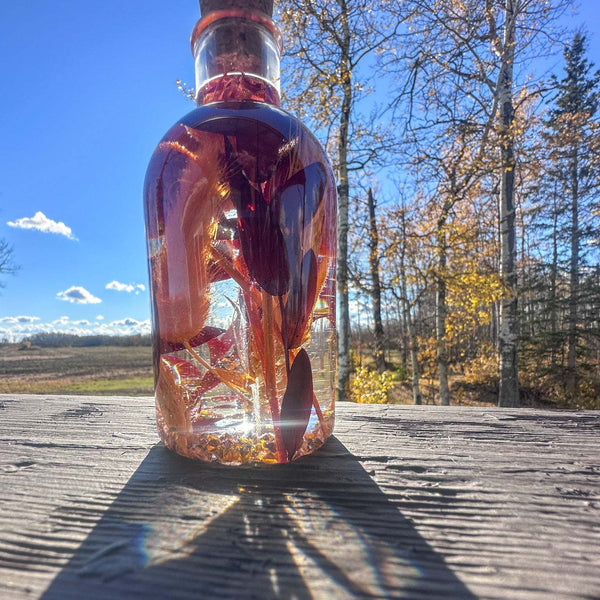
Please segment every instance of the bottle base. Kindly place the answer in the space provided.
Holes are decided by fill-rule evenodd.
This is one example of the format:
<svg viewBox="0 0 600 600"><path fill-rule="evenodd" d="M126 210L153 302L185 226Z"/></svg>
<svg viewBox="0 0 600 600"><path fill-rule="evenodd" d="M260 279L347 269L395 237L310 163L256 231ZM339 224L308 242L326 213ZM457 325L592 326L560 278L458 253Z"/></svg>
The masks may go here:
<svg viewBox="0 0 600 600"><path fill-rule="evenodd" d="M274 435L272 431L260 434L255 432L219 431L216 427L209 431L196 432L192 431L179 431L172 427L166 427L159 411L157 415L158 434L165 446L175 453L191 459L234 466L257 464L278 464L294 461L301 457L312 453L322 446L333 431L334 419L334 411L324 411L323 416L323 425L318 421L311 423L305 433L303 443L292 457L283 457L278 454Z"/></svg>

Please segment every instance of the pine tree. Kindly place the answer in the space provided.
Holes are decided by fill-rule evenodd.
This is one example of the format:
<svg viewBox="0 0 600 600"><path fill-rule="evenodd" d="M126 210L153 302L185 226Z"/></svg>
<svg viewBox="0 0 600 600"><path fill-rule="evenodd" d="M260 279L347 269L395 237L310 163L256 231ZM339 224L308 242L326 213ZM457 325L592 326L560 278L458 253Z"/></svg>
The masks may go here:
<svg viewBox="0 0 600 600"><path fill-rule="evenodd" d="M593 65L585 57L586 37L578 31L565 49L565 75L560 81L555 75L552 80L556 91L547 123L548 132L546 136L550 149L551 173L562 194L560 213L566 217L565 230L568 236L569 257L568 272L567 358L566 390L571 396L575 396L578 388L577 358L581 335L582 307L595 299L585 297L581 276L589 271L590 265L586 263L586 255L593 246L593 236L597 234L598 222L597 203L594 210L594 198L600 188L598 159L600 152L600 122L597 117L600 94L600 71L593 71Z"/></svg>

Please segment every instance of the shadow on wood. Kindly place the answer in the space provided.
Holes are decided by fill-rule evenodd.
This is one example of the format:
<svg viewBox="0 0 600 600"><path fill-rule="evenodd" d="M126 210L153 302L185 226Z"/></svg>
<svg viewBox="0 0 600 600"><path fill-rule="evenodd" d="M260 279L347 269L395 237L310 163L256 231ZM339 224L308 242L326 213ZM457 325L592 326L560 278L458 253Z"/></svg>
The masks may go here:
<svg viewBox="0 0 600 600"><path fill-rule="evenodd" d="M475 598L380 489L352 454L334 437L316 454L291 465L248 468L231 468L192 462L170 453L161 445L154 446L105 514L42 596L44 600L111 598L177 599L194 598L386 598ZM77 503L61 508L63 521L79 518Z"/></svg>

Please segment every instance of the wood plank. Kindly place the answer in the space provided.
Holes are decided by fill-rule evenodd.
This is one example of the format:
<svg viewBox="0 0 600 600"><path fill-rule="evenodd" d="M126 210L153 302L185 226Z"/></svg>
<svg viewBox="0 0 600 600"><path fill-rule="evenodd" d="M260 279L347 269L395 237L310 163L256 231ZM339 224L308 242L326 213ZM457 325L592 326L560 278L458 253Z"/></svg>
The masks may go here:
<svg viewBox="0 0 600 600"><path fill-rule="evenodd" d="M464 408L339 405L335 437L321 452L294 464L274 467L234 468L194 463L171 454L156 441L152 398L37 396L0 396L0 598L242 598L600 598L600 413Z"/></svg>

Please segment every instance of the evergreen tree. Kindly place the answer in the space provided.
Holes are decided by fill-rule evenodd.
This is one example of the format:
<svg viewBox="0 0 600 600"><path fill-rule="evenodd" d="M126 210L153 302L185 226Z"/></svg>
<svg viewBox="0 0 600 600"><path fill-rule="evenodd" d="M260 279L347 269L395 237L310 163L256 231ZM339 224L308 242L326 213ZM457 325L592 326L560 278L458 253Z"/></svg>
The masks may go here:
<svg viewBox="0 0 600 600"><path fill-rule="evenodd" d="M560 193L562 202L556 207L556 218L563 219L569 257L568 266L568 296L566 300L566 390L574 397L578 389L578 356L581 350L582 332L586 332L588 323L583 323L584 307L598 302L593 296L596 285L584 286L584 280L594 283L593 269L598 262L598 210L597 193L600 189L600 170L598 162L600 151L600 122L597 117L600 94L600 71L593 71L593 64L586 59L586 37L578 31L565 49L565 73L562 79L552 77L556 92L548 118L546 138L549 146L550 173Z"/></svg>

